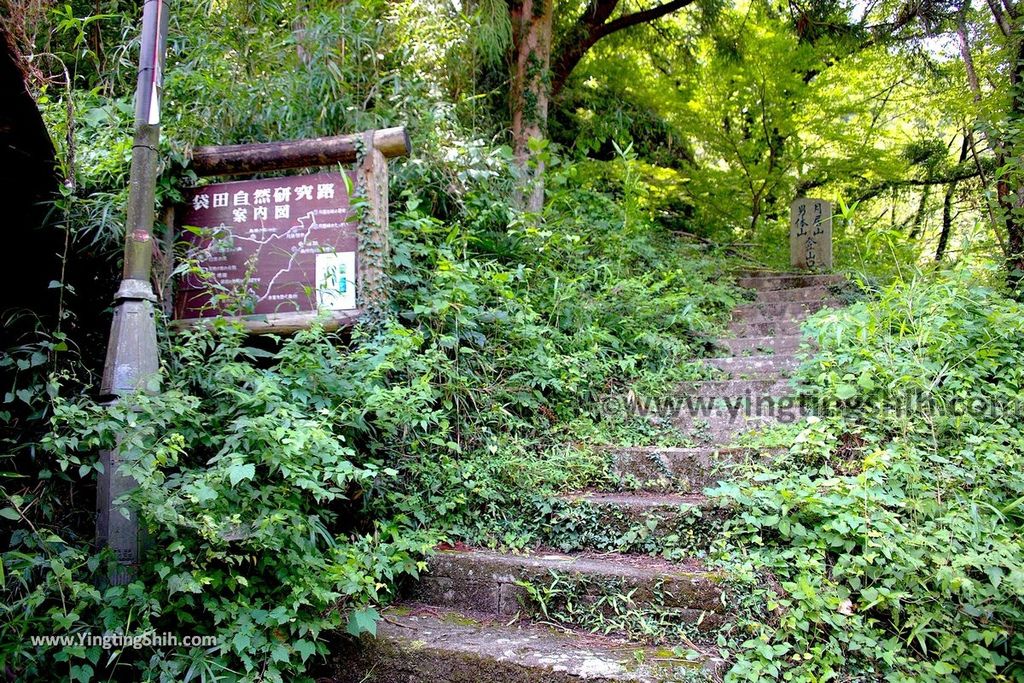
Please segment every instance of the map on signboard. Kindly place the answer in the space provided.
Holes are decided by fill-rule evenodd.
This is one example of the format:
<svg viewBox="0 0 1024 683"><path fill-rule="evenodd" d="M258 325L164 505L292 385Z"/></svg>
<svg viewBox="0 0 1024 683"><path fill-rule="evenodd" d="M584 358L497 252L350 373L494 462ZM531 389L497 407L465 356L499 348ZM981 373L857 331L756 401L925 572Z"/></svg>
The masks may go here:
<svg viewBox="0 0 1024 683"><path fill-rule="evenodd" d="M355 181L352 174L324 173L313 175L220 183L186 191L184 215L179 222L188 270L179 280L175 302L175 318L190 319L229 315L266 314L352 310L356 308L358 234L355 216L349 201L349 189Z"/></svg>

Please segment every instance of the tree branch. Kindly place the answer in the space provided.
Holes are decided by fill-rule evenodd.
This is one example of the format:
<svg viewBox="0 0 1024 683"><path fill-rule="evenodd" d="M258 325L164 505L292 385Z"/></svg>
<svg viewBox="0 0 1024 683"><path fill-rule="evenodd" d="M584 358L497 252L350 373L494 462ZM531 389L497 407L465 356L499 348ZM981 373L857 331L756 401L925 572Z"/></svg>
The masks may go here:
<svg viewBox="0 0 1024 683"><path fill-rule="evenodd" d="M621 16L614 20L603 25L602 38L623 29L639 24L653 21L692 4L694 0L670 0L669 2L644 10Z"/></svg>
<svg viewBox="0 0 1024 683"><path fill-rule="evenodd" d="M552 84L551 91L553 96L559 92L572 72L589 49L601 39L616 32L632 26L653 21L690 5L695 0L672 0L648 9L622 15L611 21L607 21L618 5L619 0L591 0L587 9L559 47L556 55L552 61Z"/></svg>
<svg viewBox="0 0 1024 683"><path fill-rule="evenodd" d="M937 185L946 185L981 176L980 168L967 164L961 164L951 170L948 175L931 177L923 179L915 179L917 178L888 180L876 184L868 188L855 199L855 201L864 201L875 197L887 190L899 187L925 187Z"/></svg>
<svg viewBox="0 0 1024 683"><path fill-rule="evenodd" d="M994 0L987 0L988 5L996 23L1005 37L1010 37L1012 33L1011 27L999 4Z"/></svg>

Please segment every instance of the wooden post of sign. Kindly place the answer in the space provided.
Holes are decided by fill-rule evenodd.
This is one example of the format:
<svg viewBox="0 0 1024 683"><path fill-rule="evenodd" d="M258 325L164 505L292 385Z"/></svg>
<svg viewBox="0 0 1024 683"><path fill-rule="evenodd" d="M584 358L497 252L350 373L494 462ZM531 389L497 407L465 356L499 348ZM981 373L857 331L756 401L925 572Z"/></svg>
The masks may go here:
<svg viewBox="0 0 1024 683"><path fill-rule="evenodd" d="M386 267L390 256L388 204L388 173L387 160L382 152L373 144L375 131L364 133L364 155L357 169L357 193L362 195L366 202L360 233L358 263L360 287L358 294L358 306L372 319L379 317L387 301Z"/></svg>

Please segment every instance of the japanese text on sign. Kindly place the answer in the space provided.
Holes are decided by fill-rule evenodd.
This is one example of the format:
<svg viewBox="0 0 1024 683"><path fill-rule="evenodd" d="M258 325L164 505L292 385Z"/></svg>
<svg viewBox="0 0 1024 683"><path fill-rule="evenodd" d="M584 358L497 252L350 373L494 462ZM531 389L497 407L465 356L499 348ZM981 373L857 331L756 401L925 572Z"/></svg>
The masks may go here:
<svg viewBox="0 0 1024 683"><path fill-rule="evenodd" d="M175 305L175 318L182 319L230 315L314 312L324 308L337 311L355 309L358 240L356 220L349 201L351 178L336 172L313 175L223 183L190 190L186 195L182 240L191 269L180 279Z"/></svg>

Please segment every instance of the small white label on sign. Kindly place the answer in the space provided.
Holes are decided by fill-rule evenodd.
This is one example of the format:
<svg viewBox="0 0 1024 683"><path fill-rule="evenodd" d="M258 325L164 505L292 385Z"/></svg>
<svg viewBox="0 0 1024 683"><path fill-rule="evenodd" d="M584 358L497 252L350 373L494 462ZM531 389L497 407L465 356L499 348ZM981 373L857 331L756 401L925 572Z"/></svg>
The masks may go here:
<svg viewBox="0 0 1024 683"><path fill-rule="evenodd" d="M356 309L356 287L355 252L317 253L315 265L315 274L317 286L317 301L318 307L336 311Z"/></svg>

